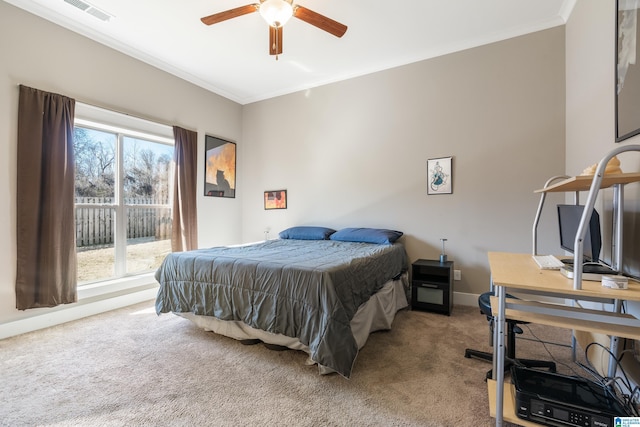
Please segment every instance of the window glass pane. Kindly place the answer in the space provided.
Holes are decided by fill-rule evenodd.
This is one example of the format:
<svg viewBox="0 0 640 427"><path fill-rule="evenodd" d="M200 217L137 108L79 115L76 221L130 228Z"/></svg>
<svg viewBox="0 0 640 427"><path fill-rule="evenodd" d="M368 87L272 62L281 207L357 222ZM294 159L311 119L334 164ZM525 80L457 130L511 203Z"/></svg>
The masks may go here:
<svg viewBox="0 0 640 427"><path fill-rule="evenodd" d="M131 207L127 208L128 230L126 257L127 274L140 273L157 270L165 256L171 252L171 227L172 221L170 208L147 207Z"/></svg>
<svg viewBox="0 0 640 427"><path fill-rule="evenodd" d="M80 284L113 278L115 274L114 251L115 209L102 207L76 207L76 237L78 272L78 283Z"/></svg>
<svg viewBox="0 0 640 427"><path fill-rule="evenodd" d="M115 223L115 209L103 206L115 204L116 151L117 134L86 128L74 127L75 182L76 228L76 240L78 267L78 284L83 284L113 278L115 274L114 247Z"/></svg>
<svg viewBox="0 0 640 427"><path fill-rule="evenodd" d="M166 255L170 252L171 224L171 210L169 204L170 196L169 192L172 173L173 146L130 137L123 137L123 143L124 181L123 185L125 198L124 202L127 207L127 274L139 273L156 270Z"/></svg>
<svg viewBox="0 0 640 427"><path fill-rule="evenodd" d="M124 153L123 159L124 165L124 190L125 204L160 204L169 205L169 182L171 174L173 146L145 140L128 137L123 137Z"/></svg>
<svg viewBox="0 0 640 427"><path fill-rule="evenodd" d="M115 194L116 150L117 135L112 133L87 128L75 127L74 132L75 178L75 197L86 197L113 198ZM81 200L75 203L86 203ZM108 203L114 202L111 198Z"/></svg>

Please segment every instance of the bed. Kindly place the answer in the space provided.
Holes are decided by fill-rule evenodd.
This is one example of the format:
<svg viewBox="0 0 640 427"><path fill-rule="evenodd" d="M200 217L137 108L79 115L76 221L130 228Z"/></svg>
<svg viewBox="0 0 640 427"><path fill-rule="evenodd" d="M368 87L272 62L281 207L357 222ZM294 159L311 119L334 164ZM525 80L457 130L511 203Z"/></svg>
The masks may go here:
<svg viewBox="0 0 640 427"><path fill-rule="evenodd" d="M155 274L160 286L156 300L157 314L172 312L187 318L203 328L237 339L257 339L269 343L306 351L311 361L320 367L320 373L336 372L349 379L359 349L363 346L370 332L380 329L389 329L397 310L407 306L407 279L408 259L403 245L396 240L403 234L380 234L380 229L344 229L337 232L321 227L297 227L281 232L280 238L247 245L212 248L169 254Z"/></svg>

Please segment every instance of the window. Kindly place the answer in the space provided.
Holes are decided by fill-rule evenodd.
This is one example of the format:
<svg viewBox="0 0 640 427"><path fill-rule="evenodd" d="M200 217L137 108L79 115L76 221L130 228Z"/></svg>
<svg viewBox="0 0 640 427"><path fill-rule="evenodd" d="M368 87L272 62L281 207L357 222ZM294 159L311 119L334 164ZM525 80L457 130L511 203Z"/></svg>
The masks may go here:
<svg viewBox="0 0 640 427"><path fill-rule="evenodd" d="M74 132L76 239L78 262L78 286L90 283L155 271L171 248L171 191L173 171L173 135L170 127L77 103Z"/></svg>

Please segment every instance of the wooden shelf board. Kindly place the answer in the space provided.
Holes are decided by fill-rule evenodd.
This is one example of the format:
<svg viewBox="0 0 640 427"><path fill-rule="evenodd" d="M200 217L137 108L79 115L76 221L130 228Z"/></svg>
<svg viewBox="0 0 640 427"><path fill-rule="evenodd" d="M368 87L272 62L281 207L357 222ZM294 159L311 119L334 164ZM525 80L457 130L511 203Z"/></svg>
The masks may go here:
<svg viewBox="0 0 640 427"><path fill-rule="evenodd" d="M540 424L518 418L515 411L515 397L513 394L512 386L510 382L505 382L504 385L503 408L503 420L526 427L538 427ZM495 407L496 409L496 381L491 379L487 379L488 396L489 400L490 416L495 418L496 414Z"/></svg>
<svg viewBox="0 0 640 427"><path fill-rule="evenodd" d="M505 315L507 319L517 320L583 331L588 331L640 340L640 322L631 315L614 313L568 306L507 298L508 303L513 307L506 309ZM558 315L536 313L518 310L518 306L524 308L551 308L558 311ZM601 321L576 318L572 318L572 314L589 314L605 320ZM496 297L491 297L492 312L497 312L498 301ZM620 324L619 319L632 320L632 325Z"/></svg>
<svg viewBox="0 0 640 427"><path fill-rule="evenodd" d="M592 175L579 175L553 184L546 188L535 190L534 193L555 192L580 191L587 191L590 189L594 176ZM604 174L600 188L607 188L615 184L626 184L640 181L640 173L624 173L620 174Z"/></svg>

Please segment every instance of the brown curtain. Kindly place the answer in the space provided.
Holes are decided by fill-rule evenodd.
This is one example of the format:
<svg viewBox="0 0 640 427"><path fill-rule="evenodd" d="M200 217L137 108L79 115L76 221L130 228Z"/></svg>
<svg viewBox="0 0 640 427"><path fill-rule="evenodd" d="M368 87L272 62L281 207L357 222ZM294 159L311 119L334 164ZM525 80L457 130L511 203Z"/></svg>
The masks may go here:
<svg viewBox="0 0 640 427"><path fill-rule="evenodd" d="M175 126L173 128L175 141L174 162L175 162L174 183L173 217L172 230L172 251L176 252L197 249L197 209L196 205L197 171L197 133Z"/></svg>
<svg viewBox="0 0 640 427"><path fill-rule="evenodd" d="M52 307L56 305L77 302L76 284L77 276L74 209L74 173L73 128L75 100L60 95L20 86L18 120L17 175L17 252L16 307L21 310L39 307Z"/></svg>

